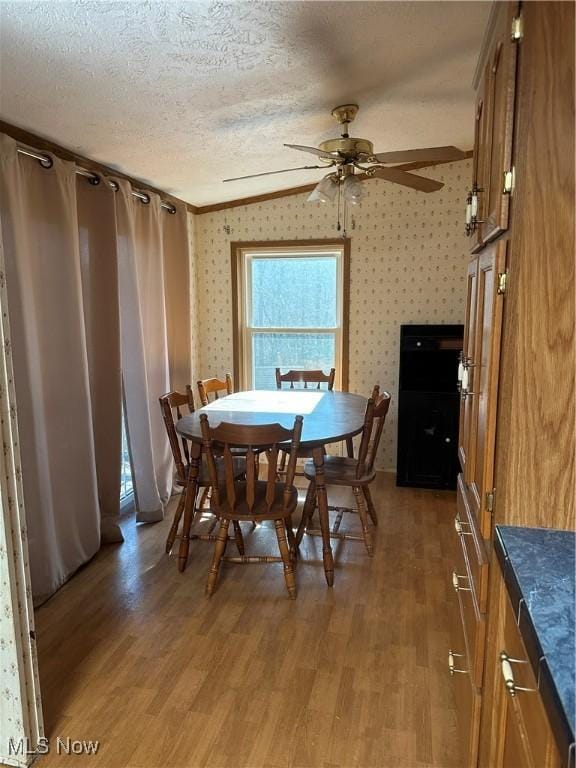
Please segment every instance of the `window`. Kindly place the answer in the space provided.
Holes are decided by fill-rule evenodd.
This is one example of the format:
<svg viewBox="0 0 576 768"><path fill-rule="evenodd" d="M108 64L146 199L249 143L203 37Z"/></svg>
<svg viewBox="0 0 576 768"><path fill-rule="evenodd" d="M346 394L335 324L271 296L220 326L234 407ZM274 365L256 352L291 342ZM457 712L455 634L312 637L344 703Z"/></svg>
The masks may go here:
<svg viewBox="0 0 576 768"><path fill-rule="evenodd" d="M121 454L120 458L121 466L120 503L121 509L124 510L133 504L134 498L132 470L125 421L125 415L123 407L122 409L122 431Z"/></svg>
<svg viewBox="0 0 576 768"><path fill-rule="evenodd" d="M235 243L232 249L232 262L234 283L235 345L235 377L242 389L275 389L275 367L285 370L336 368L338 388L347 387L347 327L348 241L301 241L297 243Z"/></svg>

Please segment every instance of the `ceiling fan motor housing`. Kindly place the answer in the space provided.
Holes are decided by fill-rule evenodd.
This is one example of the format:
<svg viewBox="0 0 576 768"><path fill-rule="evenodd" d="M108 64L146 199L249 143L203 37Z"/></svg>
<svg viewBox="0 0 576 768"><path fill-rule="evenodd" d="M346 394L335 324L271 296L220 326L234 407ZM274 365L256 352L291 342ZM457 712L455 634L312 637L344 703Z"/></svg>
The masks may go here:
<svg viewBox="0 0 576 768"><path fill-rule="evenodd" d="M372 142L365 139L349 137L351 138L337 138L327 140L321 143L319 147L322 151L335 154L347 160L354 160L365 161L374 156L374 150Z"/></svg>

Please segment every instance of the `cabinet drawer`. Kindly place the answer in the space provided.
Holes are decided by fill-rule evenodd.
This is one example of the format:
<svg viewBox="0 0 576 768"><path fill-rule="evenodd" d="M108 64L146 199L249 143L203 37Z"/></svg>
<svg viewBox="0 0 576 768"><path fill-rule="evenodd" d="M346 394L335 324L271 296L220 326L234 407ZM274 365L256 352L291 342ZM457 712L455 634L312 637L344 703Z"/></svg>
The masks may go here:
<svg viewBox="0 0 576 768"><path fill-rule="evenodd" d="M509 720L513 721L513 726L519 735L528 764L536 768L558 765L560 761L553 736L538 688L538 684L518 629L512 607L507 597L503 642L504 646L501 653L499 662L502 674L501 683L507 690L506 699Z"/></svg>
<svg viewBox="0 0 576 768"><path fill-rule="evenodd" d="M486 622L479 610L469 567L464 542L465 536L460 535L460 541L455 560L455 566L451 574L452 584L459 601L464 631L468 657L468 667L473 684L480 689L482 685L485 645Z"/></svg>
<svg viewBox="0 0 576 768"><path fill-rule="evenodd" d="M482 614L486 612L488 592L488 562L483 542L476 519L471 511L466 488L462 474L459 474L457 482L457 515L455 523L455 528L464 548L479 610Z"/></svg>
<svg viewBox="0 0 576 768"><path fill-rule="evenodd" d="M450 600L450 647L448 657L448 665L451 676L452 675L458 722L459 737L464 759L464 765L470 768L476 765L477 761L479 734L481 698L480 694L472 683L467 660L466 642L464 634L461 604L457 594Z"/></svg>

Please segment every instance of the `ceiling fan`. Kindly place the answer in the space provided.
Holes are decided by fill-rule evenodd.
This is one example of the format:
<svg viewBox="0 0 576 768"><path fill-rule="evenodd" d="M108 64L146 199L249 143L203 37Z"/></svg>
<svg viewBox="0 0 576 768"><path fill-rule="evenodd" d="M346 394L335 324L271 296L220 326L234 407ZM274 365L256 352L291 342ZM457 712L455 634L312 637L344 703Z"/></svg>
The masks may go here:
<svg viewBox="0 0 576 768"><path fill-rule="evenodd" d="M356 116L359 108L356 104L346 104L334 108L331 114L342 127L341 137L323 141L318 148L293 144L285 144L284 146L315 155L324 164L290 168L238 177L223 180L229 182L300 170L333 168L334 170L322 178L307 200L323 202L333 201L337 194L353 205L359 203L364 193L361 178L378 178L428 193L436 191L444 187L441 182L411 173L394 166L394 164L417 162L433 163L456 161L466 157L466 153L454 146L447 146L378 153L374 153L373 143L367 139L350 137L348 130L349 126Z"/></svg>

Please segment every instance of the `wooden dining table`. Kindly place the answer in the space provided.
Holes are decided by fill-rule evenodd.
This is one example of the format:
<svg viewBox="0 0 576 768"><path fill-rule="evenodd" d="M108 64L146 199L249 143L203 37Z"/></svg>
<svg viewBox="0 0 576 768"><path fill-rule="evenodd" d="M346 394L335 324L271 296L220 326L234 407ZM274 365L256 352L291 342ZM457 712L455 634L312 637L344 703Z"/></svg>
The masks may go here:
<svg viewBox="0 0 576 768"><path fill-rule="evenodd" d="M343 441L347 442L349 452L353 437L362 431L367 399L360 395L344 392L294 389L269 391L262 390L238 392L216 400L193 413L185 416L177 422L176 431L191 442L189 472L179 553L179 570L184 571L188 560L190 535L194 514L202 447L201 440L200 414L204 413L208 415L210 426L214 427L223 422L241 425L261 425L277 423L292 430L296 415L303 415L303 426L300 447L310 451L314 460L318 511L323 544L323 564L327 583L332 587L334 579L334 565L330 536L328 502L324 473L324 446Z"/></svg>

